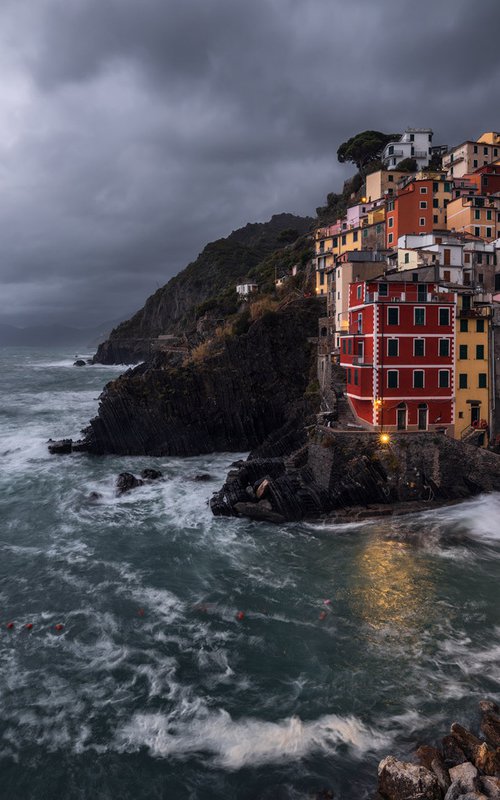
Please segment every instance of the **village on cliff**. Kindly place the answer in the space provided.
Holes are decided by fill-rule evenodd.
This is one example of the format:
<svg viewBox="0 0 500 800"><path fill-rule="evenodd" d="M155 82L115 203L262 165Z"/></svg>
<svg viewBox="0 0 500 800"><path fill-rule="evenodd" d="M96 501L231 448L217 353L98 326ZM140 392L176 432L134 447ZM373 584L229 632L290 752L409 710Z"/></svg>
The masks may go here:
<svg viewBox="0 0 500 800"><path fill-rule="evenodd" d="M325 298L326 308L319 321L318 370L325 423L335 427L360 428L387 434L392 431L434 431L481 446L498 444L500 429L500 406L496 402L496 387L500 382L500 133L490 132L454 147L432 145L433 131L428 128L410 128L386 144L380 156L376 171L366 171L358 191L352 194L345 216L314 230L315 295ZM253 291L249 285L240 290Z"/></svg>

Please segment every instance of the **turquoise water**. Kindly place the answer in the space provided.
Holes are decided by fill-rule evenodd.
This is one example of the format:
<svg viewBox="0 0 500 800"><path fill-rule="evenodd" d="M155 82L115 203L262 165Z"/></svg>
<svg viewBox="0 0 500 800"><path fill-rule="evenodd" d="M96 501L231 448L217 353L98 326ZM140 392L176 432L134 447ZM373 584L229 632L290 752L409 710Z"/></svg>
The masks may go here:
<svg viewBox="0 0 500 800"><path fill-rule="evenodd" d="M389 753L407 757L417 743L442 737L454 719L473 724L477 718L477 701L485 695L500 698L500 615L498 599L500 568L500 496L482 497L458 506L397 521L343 527L291 524L280 528L212 517L206 503L235 457L233 453L186 459L50 457L45 447L48 436L74 436L95 412L100 388L120 371L115 367L72 368L73 353L1 350L0 455L0 795L11 800L190 798L196 800L219 798L309 798L326 786L343 800L369 797L375 785L377 760ZM137 472L148 466L160 467L166 479L117 499L113 488L117 473L125 469ZM193 482L197 472L210 472L210 483ZM93 490L102 496L96 503L88 498Z"/></svg>

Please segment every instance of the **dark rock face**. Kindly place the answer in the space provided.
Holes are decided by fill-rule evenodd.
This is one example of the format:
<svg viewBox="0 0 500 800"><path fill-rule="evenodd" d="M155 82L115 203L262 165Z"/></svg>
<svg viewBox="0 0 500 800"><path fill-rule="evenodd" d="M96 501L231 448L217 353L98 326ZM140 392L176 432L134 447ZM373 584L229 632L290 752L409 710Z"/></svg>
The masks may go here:
<svg viewBox="0 0 500 800"><path fill-rule="evenodd" d="M135 488L143 485L143 480L136 478L133 474L128 472L123 472L118 476L116 484L117 494L120 495L130 491Z"/></svg>
<svg viewBox="0 0 500 800"><path fill-rule="evenodd" d="M398 761L394 756L388 756L379 764L379 791L386 800L412 800L418 798L422 800L442 800L442 795L435 775L424 767Z"/></svg>
<svg viewBox="0 0 500 800"><path fill-rule="evenodd" d="M72 452L72 448L73 444L72 439L61 439L63 440L51 441L49 444L48 449L51 454L60 455L64 455Z"/></svg>
<svg viewBox="0 0 500 800"><path fill-rule="evenodd" d="M74 362L74 366L83 367L81 366L86 366L86 361L82 359L78 359Z"/></svg>
<svg viewBox="0 0 500 800"><path fill-rule="evenodd" d="M465 498L483 491L500 491L500 457L482 449L470 448L455 440L430 434L392 435L390 446L381 445L376 434L316 428L307 444L288 457L252 458L231 470L223 487L212 499L211 506L214 515L244 515L255 519L262 516L260 511L249 511L249 499L258 502L258 487L265 480L265 496L271 504L269 511L287 520L296 520L324 516L341 509L375 506L373 514L378 516L384 508L391 509L391 504L400 504L411 509L412 503L421 510L425 505Z"/></svg>
<svg viewBox="0 0 500 800"><path fill-rule="evenodd" d="M279 452L288 452L298 444L297 430L303 436L304 421L313 419L317 398L309 399L305 393L315 366L315 344L308 341L315 335L320 302L312 298L298 300L281 311L267 314L251 325L247 333L222 340L218 351L204 360L174 368L163 354L156 355L152 360L129 371L108 385L101 396L98 417L92 420L78 449L97 454L109 453L162 456L166 455L187 456L216 451L250 450L259 446L270 436Z"/></svg>

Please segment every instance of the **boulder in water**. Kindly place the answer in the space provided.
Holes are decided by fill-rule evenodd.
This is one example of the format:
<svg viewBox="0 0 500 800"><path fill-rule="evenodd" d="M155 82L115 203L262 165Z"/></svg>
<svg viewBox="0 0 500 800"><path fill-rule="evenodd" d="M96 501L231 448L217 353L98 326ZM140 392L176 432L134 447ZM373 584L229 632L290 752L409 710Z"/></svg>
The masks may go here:
<svg viewBox="0 0 500 800"><path fill-rule="evenodd" d="M151 468L145 468L141 473L141 478L144 480L151 481L160 479L164 476L161 471Z"/></svg>
<svg viewBox="0 0 500 800"><path fill-rule="evenodd" d="M441 800L442 794L436 776L425 767L399 761L393 756L388 756L380 762L378 769L378 788L382 796L388 800Z"/></svg>
<svg viewBox="0 0 500 800"><path fill-rule="evenodd" d="M73 365L79 367L86 366L86 361L83 359L77 359L74 363Z"/></svg>
<svg viewBox="0 0 500 800"><path fill-rule="evenodd" d="M49 445L48 449L51 454L57 454L59 455L64 454L68 454L72 452L72 439L62 439L55 441L49 441Z"/></svg>
<svg viewBox="0 0 500 800"><path fill-rule="evenodd" d="M209 481L213 478L210 474L206 473L200 473L193 476L193 480L197 482L205 482Z"/></svg>
<svg viewBox="0 0 500 800"><path fill-rule="evenodd" d="M143 480L136 478L132 473L128 472L124 472L119 474L116 484L117 494L120 495L129 491L135 488L143 485Z"/></svg>

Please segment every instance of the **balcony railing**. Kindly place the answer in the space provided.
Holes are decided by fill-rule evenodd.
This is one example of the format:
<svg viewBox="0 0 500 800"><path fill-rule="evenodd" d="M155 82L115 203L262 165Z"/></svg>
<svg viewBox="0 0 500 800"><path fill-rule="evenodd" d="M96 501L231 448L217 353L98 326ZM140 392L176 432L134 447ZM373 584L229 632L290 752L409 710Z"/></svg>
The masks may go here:
<svg viewBox="0 0 500 800"><path fill-rule="evenodd" d="M492 308L488 306L489 307L479 307L468 309L460 309L458 312L458 318L488 318L492 316L493 312Z"/></svg>

